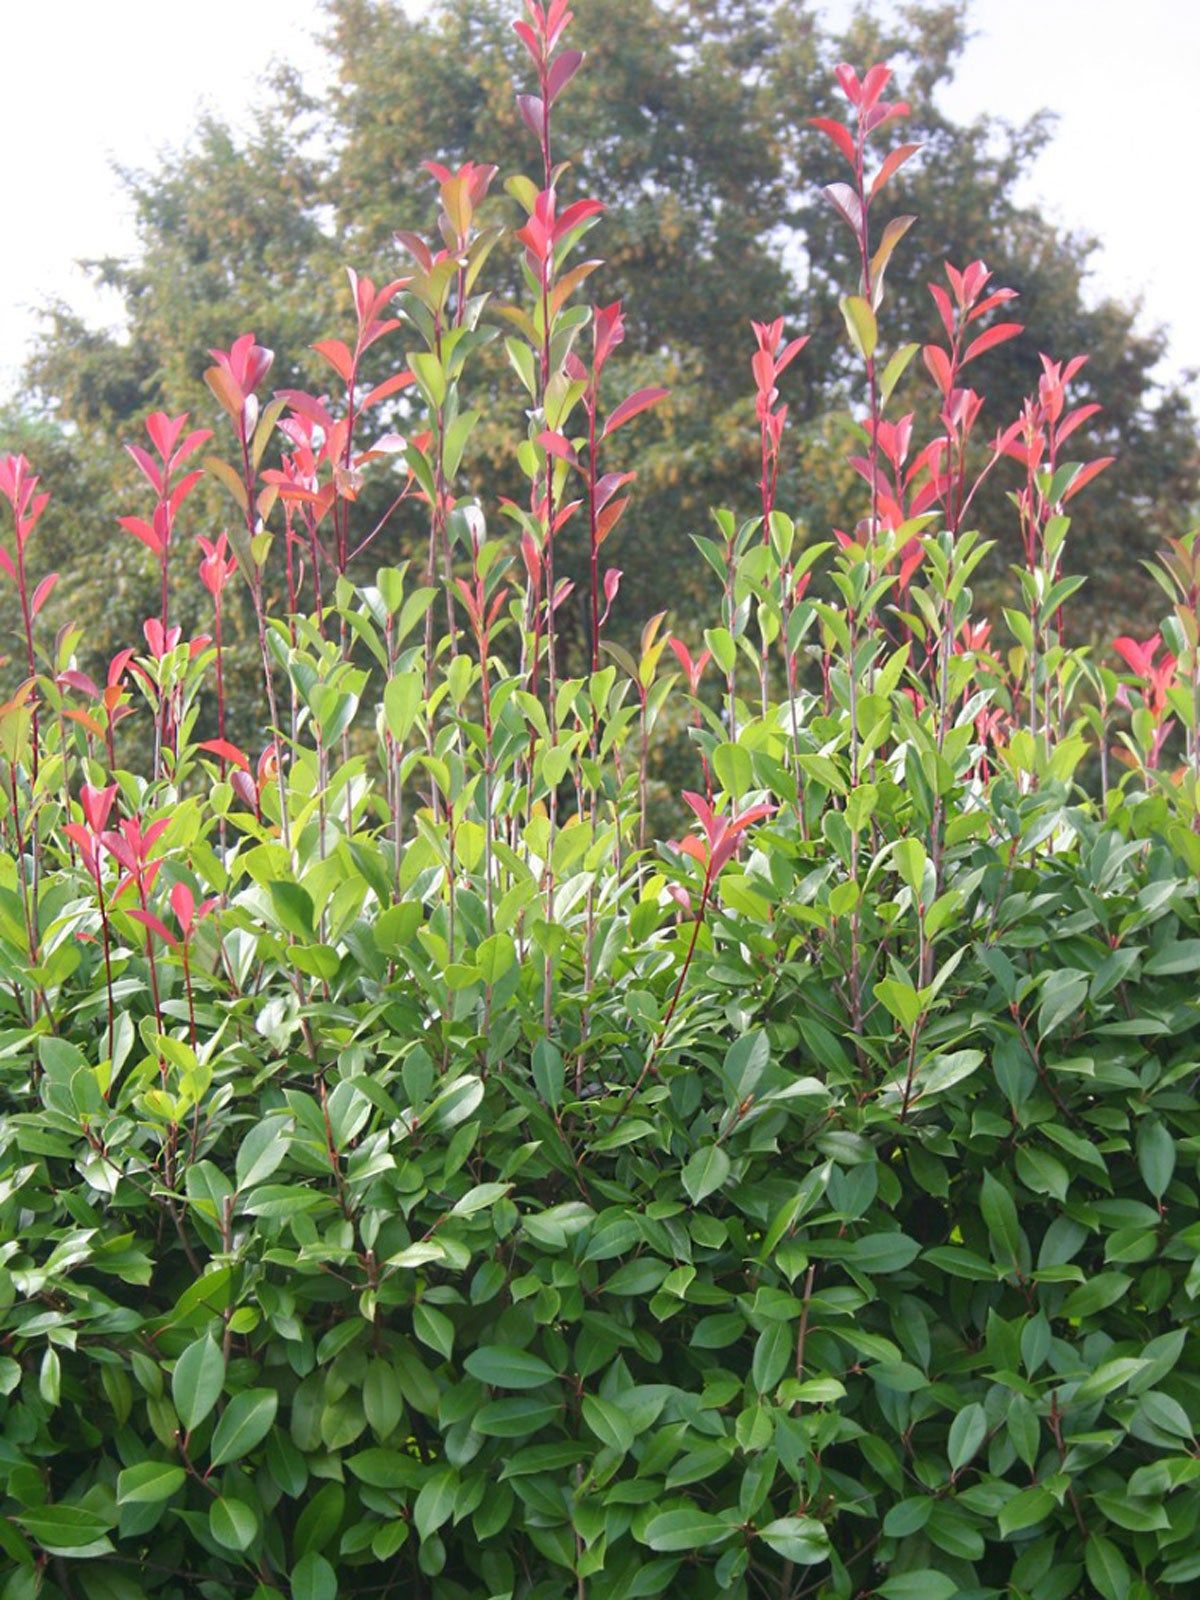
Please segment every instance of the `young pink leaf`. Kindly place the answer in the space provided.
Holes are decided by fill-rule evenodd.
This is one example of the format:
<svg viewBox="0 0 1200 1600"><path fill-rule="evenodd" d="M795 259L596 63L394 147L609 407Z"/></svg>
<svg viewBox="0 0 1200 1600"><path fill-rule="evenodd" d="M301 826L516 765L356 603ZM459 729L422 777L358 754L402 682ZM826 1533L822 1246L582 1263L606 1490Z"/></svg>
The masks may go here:
<svg viewBox="0 0 1200 1600"><path fill-rule="evenodd" d="M987 351L1017 336L1024 331L1024 325L1013 323L1001 323L993 326L978 336L967 348L962 358L963 365Z"/></svg>
<svg viewBox="0 0 1200 1600"><path fill-rule="evenodd" d="M857 194L849 185L841 182L836 182L822 188L820 192L849 225L856 238L860 238L863 230L863 210Z"/></svg>
<svg viewBox="0 0 1200 1600"><path fill-rule="evenodd" d="M563 90L578 71L584 60L583 52L575 50L568 50L562 52L554 61L547 78L547 99L552 106Z"/></svg>
<svg viewBox="0 0 1200 1600"><path fill-rule="evenodd" d="M245 752L227 740L219 738L200 742L195 748L217 756L220 759L247 770L249 769L249 759Z"/></svg>
<svg viewBox="0 0 1200 1600"><path fill-rule="evenodd" d="M539 96L531 94L520 94L515 98L520 116L534 137L540 140L542 136L544 107L543 102Z"/></svg>
<svg viewBox="0 0 1200 1600"><path fill-rule="evenodd" d="M189 936L194 918L195 908L194 894L186 883L179 881L170 890L170 902L185 938Z"/></svg>
<svg viewBox="0 0 1200 1600"><path fill-rule="evenodd" d="M832 119L819 117L809 119L810 124L826 135L845 158L852 168L856 167L856 148L853 134L846 126Z"/></svg>
<svg viewBox="0 0 1200 1600"><path fill-rule="evenodd" d="M636 392L620 403L609 416L603 430L602 437L607 437L635 416L658 403L668 395L670 391L662 387L649 387Z"/></svg>
<svg viewBox="0 0 1200 1600"><path fill-rule="evenodd" d="M118 519L119 525L124 529L132 534L142 542L157 555L161 556L163 549L163 544L155 530L141 518L129 516L123 516Z"/></svg>
<svg viewBox="0 0 1200 1600"><path fill-rule="evenodd" d="M1077 494L1090 482L1114 462L1116 458L1111 456L1098 459L1082 466L1063 495L1063 503L1067 502Z"/></svg>
<svg viewBox="0 0 1200 1600"><path fill-rule="evenodd" d="M52 572L40 581L35 590L32 599L31 611L33 616L37 616L45 602L49 597L59 580L58 572Z"/></svg>
<svg viewBox="0 0 1200 1600"><path fill-rule="evenodd" d="M171 947L176 947L178 942L174 935L170 932L157 916L150 912L139 907L129 908L127 914L132 918L144 926L161 941Z"/></svg>
<svg viewBox="0 0 1200 1600"><path fill-rule="evenodd" d="M872 199L880 192L894 174L914 155L922 148L921 143L911 143L895 147L888 153L870 186L869 195Z"/></svg>
<svg viewBox="0 0 1200 1600"><path fill-rule="evenodd" d="M354 365L353 356L343 341L335 338L331 338L316 342L312 348L326 359L342 379L348 383L352 379Z"/></svg>

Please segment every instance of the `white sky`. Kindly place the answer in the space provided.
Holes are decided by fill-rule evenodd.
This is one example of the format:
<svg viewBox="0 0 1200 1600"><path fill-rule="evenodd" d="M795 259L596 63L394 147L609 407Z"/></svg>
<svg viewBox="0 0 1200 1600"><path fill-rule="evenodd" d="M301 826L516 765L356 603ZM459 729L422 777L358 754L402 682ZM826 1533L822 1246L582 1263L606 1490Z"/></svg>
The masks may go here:
<svg viewBox="0 0 1200 1600"><path fill-rule="evenodd" d="M322 16L318 0L205 0L182 26L163 0L3 0L6 70L0 101L0 134L8 225L0 260L0 393L10 391L41 300L58 294L102 325L112 322L116 307L96 294L73 262L81 258L128 252L133 242L132 219L110 165L151 166L165 146L183 144L202 105L237 120L252 102L257 78L276 56L311 72L322 58L314 36ZM1194 281L1200 230L1189 169L1196 70L1200 65L1200 4L1193 0L1009 0L971 0L974 35L946 107L964 118L982 109L1017 121L1044 106L1060 114L1055 141L1025 183L1024 195L1060 224L1092 233L1102 241L1093 292L1143 298L1146 325L1166 324L1172 336L1166 374L1200 367L1200 300ZM824 0L831 19L846 15L852 0Z"/></svg>

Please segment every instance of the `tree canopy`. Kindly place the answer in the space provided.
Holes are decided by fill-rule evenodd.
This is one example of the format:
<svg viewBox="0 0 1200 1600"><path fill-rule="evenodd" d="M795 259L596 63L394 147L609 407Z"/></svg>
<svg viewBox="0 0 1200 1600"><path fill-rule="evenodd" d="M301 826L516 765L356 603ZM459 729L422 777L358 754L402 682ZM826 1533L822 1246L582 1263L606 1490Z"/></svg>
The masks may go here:
<svg viewBox="0 0 1200 1600"><path fill-rule="evenodd" d="M895 206L918 219L903 243L907 264L889 288L889 326L916 341L937 326L926 284L980 254L1001 283L1016 288L1025 333L990 356L988 415L992 432L1008 422L1037 377L1039 353L1089 356L1079 397L1104 404L1080 450L1118 456L1104 489L1078 515L1092 580L1082 625L1094 632L1144 625L1152 603L1137 568L1165 534L1185 528L1197 487L1196 421L1184 393L1153 382L1166 337L1137 323L1134 308L1084 293L1095 240L1062 232L1016 198L1019 179L1052 131L1045 117L1015 128L982 114L967 126L950 121L938 105L968 33L963 4L911 4L890 24L864 6L844 36L831 35L808 0L577 0L575 34L590 63L562 109L560 147L579 153L563 184L574 194L605 194L604 264L593 280L597 300L626 303L625 379L669 384L672 396L624 445L640 491L612 546L624 576L616 625L669 605L684 629L707 583L688 535L703 528L712 504L753 514L757 471L747 308L813 337L783 384L796 423L779 498L821 537L836 522L848 487L831 432L844 371L838 295L854 285L845 234L818 192L833 174L830 152L807 120L828 110L830 63L890 58L912 107L911 136L928 147L895 179ZM506 178L526 165L527 139L510 91L517 54L508 0L445 0L419 22L392 0L327 0L328 85L316 90L282 68L264 86L247 136L205 118L186 151L124 178L136 205L139 247L130 260L95 263L97 277L120 293L127 327L120 336L94 332L64 306L49 307L20 408L7 414L0 445L18 445L31 427L77 470L58 473L57 536L64 558L92 580L70 600L97 608L91 631L129 634L130 612L104 581L117 565L133 608L140 547L114 547L114 504L135 479L117 453L153 407L211 422L215 404L202 383L208 350L249 329L276 353L273 384L321 382L314 341L343 331L350 317L344 263L385 281L404 270L393 231L428 228L436 202L425 160L494 162ZM497 352L480 362L485 416L463 469L464 489L516 483L506 447L517 402ZM517 289L517 250L502 244L487 266L499 305ZM1012 551L1001 544L991 560L993 602L1003 592ZM396 521L387 559L413 553L416 528ZM497 222L515 224L518 210L497 184L487 204ZM202 496L195 497L195 531L211 530ZM985 535L996 503L980 502ZM215 499L206 503L213 519L229 514Z"/></svg>

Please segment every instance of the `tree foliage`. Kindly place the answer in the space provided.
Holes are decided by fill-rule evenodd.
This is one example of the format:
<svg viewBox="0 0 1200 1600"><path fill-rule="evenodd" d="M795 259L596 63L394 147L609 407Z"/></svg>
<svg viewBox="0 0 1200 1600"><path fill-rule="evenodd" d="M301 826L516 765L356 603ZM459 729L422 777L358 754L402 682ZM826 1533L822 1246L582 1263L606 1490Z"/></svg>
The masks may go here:
<svg viewBox="0 0 1200 1600"><path fill-rule="evenodd" d="M745 368L751 349L746 308L811 330L816 359L790 374L784 389L800 427L783 475L789 501L815 528L844 520L847 502L839 408L845 377L836 286L845 281L847 244L817 196L818 136L806 122L830 105L823 63L843 53L896 59L926 151L900 175L899 202L919 219L908 238L915 270L891 288L897 333L923 341L937 326L926 287L945 261L980 256L1022 295L1024 335L1000 354L989 400L996 428L1030 387L1040 350L1060 359L1087 350L1086 397L1105 401L1088 445L1119 457L1104 496L1081 513L1092 588L1075 624L1087 638L1145 623L1153 598L1129 557L1148 557L1163 534L1182 532L1196 489L1195 419L1183 394L1153 384L1164 336L1140 328L1131 310L1109 300L1091 308L1084 293L1093 240L1062 233L1014 199L1017 182L1050 134L1044 119L1014 130L983 114L967 127L952 124L937 107L967 33L960 5L911 6L889 27L862 13L843 42L827 38L812 7L755 0L580 0L576 32L589 64L560 120L572 193L606 193L606 292L625 301L628 355L672 388L672 400L627 449L642 484L639 505L616 539L624 581L616 619L631 622L664 597L681 618L701 610L688 535L704 526L711 504L745 510L748 446ZM238 324L276 351L281 382L315 382L321 365L309 347L348 314L333 265L344 258L382 282L403 269L393 230L423 229L434 199L424 161L489 160L506 175L523 169L525 133L508 92L516 49L501 0L452 0L418 21L387 0L329 0L329 86L314 92L284 72L265 90L250 134L239 140L212 118L200 124L191 147L150 172L127 175L139 221L139 255L96 268L126 305L128 338L92 334L62 307L53 313L31 366L35 400L70 430L62 443L80 462L109 455L147 407L211 415L201 378L204 353ZM489 368L493 394L470 467L472 487L511 493L515 481L505 442L516 415L497 355ZM108 535L98 507L84 494L60 503L83 564ZM1008 594L1004 548L987 569L992 608ZM393 553L409 553L419 535L402 514L392 526ZM583 650L584 621L568 610L565 647ZM515 226L512 203L501 195L488 202L494 219ZM1001 498L984 498L987 525L1004 517ZM579 550L565 542L563 563L579 572Z"/></svg>

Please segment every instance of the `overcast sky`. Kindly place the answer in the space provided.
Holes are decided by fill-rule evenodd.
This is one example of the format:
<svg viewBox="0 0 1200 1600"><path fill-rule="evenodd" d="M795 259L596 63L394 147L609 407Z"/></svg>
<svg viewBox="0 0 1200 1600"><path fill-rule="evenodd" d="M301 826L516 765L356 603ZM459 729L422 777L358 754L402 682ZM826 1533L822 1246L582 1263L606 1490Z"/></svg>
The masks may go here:
<svg viewBox="0 0 1200 1600"><path fill-rule="evenodd" d="M34 323L34 308L48 296L61 296L99 323L111 323L116 308L90 290L76 260L131 250L132 220L111 165L150 166L164 147L184 142L202 105L237 120L252 101L256 80L275 55L313 72L321 62L319 0L205 0L182 27L161 0L50 0L18 5L4 5L6 73L0 109L7 225L0 257L0 392L8 392ZM1103 243L1092 292L1143 298L1145 324L1166 324L1172 336L1168 373L1200 367L1200 298L1193 284L1200 230L1188 167L1193 143L1195 72L1200 60L1200 6L1189 0L971 0L975 36L945 106L964 118L982 108L1017 121L1046 106L1060 115L1056 139L1025 182L1025 194L1058 223L1095 234ZM830 15L845 16L851 0L825 0Z"/></svg>

